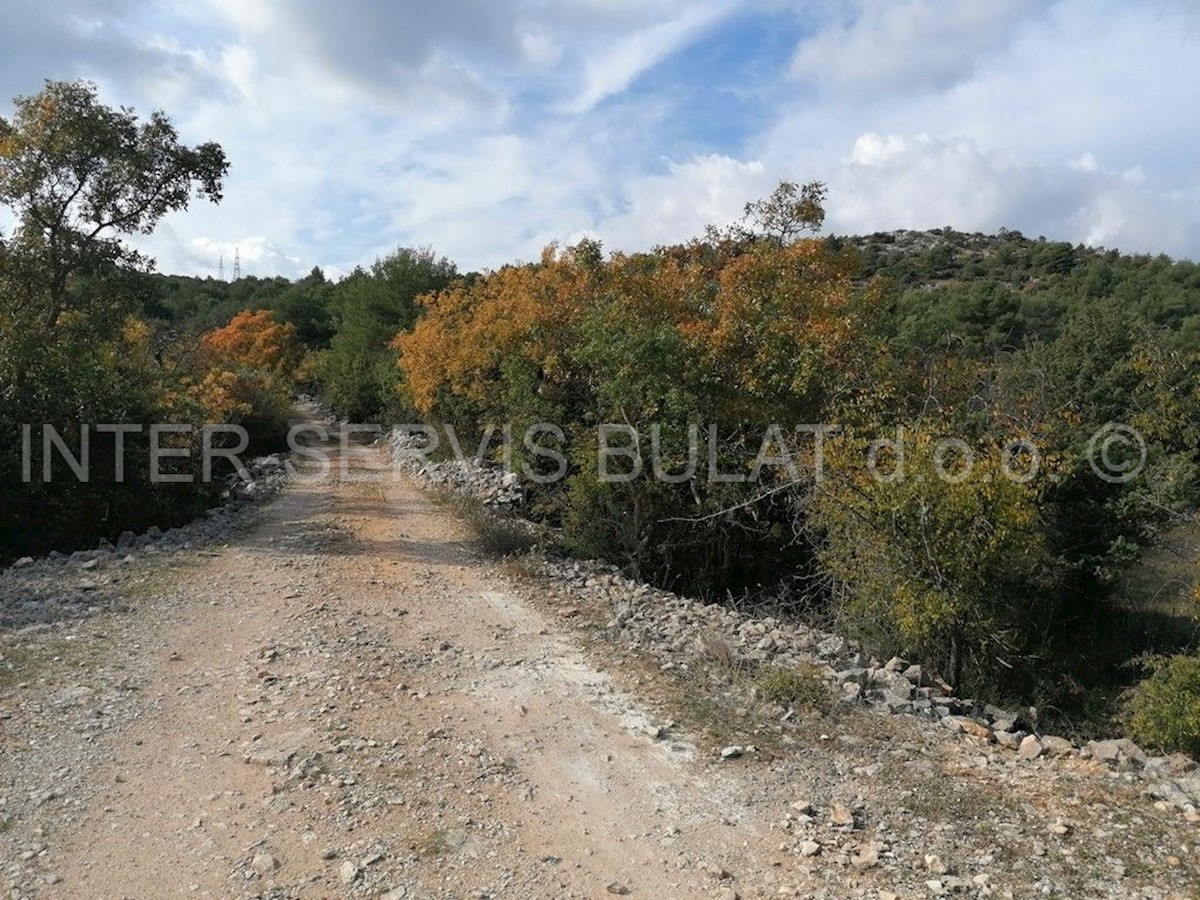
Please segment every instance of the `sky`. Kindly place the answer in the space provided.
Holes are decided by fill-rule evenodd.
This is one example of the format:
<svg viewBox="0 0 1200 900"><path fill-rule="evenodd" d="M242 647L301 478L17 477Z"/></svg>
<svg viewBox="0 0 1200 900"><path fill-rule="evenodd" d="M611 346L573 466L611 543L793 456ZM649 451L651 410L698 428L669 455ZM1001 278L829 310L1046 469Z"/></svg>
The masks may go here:
<svg viewBox="0 0 1200 900"><path fill-rule="evenodd" d="M598 237L609 250L638 250L686 239L736 218L745 202L767 195L782 179L828 185L826 232L845 234L904 228L1008 229L1079 243L1200 260L1200 4L1194 0L526 0L188 0L58 0L54 3L0 1L0 99L35 93L46 79L90 79L108 104L165 110L188 143L217 140L232 162L221 205L197 201L138 244L167 272L215 277L223 255L227 276L238 252L244 274L301 276L317 265L336 278L400 246L431 247L469 271L537 258L546 244Z"/></svg>

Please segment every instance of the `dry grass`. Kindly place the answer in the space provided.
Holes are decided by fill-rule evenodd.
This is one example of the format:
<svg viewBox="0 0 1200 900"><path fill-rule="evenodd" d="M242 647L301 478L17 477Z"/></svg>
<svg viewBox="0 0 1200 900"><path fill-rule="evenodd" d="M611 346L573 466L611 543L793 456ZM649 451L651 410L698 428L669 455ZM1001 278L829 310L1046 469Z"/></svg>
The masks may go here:
<svg viewBox="0 0 1200 900"><path fill-rule="evenodd" d="M832 706L832 698L829 686L819 668L812 664L803 664L796 668L785 668L777 666L766 666L757 673L754 679L755 692L765 701L803 713L827 713Z"/></svg>
<svg viewBox="0 0 1200 900"><path fill-rule="evenodd" d="M458 517L471 529L484 552L499 557L522 556L539 547L542 541L535 526L497 510L490 509L474 498L443 491L434 495L437 501L450 507Z"/></svg>
<svg viewBox="0 0 1200 900"><path fill-rule="evenodd" d="M415 849L421 858L434 858L444 855L451 849L447 833L444 829L434 829L427 833L419 840Z"/></svg>

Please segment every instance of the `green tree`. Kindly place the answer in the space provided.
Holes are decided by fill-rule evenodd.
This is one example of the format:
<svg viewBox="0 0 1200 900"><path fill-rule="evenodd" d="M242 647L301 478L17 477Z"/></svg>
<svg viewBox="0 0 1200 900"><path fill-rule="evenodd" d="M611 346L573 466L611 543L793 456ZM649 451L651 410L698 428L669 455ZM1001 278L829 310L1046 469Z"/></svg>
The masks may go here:
<svg viewBox="0 0 1200 900"><path fill-rule="evenodd" d="M20 222L4 253L21 276L37 282L43 328L52 329L67 310L82 308L105 292L80 290L81 282L114 267L142 266L147 262L120 239L136 233L149 234L166 213L186 208L193 194L219 202L228 164L221 146L210 142L192 148L180 143L175 128L161 111L140 124L132 110L111 108L99 103L97 86L88 82L48 82L39 94L16 98L14 116L0 119L0 201L15 210Z"/></svg>
<svg viewBox="0 0 1200 900"><path fill-rule="evenodd" d="M115 442L92 440L89 479L82 483L60 466L53 480L24 482L21 466L21 424L54 425L78 456L81 424L171 422L164 402L172 390L147 338L150 329L132 316L149 305L143 272L150 263L122 242L130 234L151 232L166 213L185 208L194 193L217 202L228 166L222 148L211 142L192 148L182 145L166 116L158 111L141 124L131 110L109 108L98 101L96 86L85 82L49 82L38 95L16 98L13 116L0 119L0 203L14 211L18 226L9 238L0 237L0 555L67 548L138 525L164 524L191 516L206 494L203 486L149 485L145 435L126 441L127 476L123 482L114 475Z"/></svg>
<svg viewBox="0 0 1200 900"><path fill-rule="evenodd" d="M398 332L410 330L422 312L418 297L445 288L458 274L452 262L428 249L402 248L376 262L367 270L358 269L336 286L332 304L332 316L335 329L325 361L323 374L325 399L342 415L361 422L388 413L398 402L397 384L399 375L396 351L388 345Z"/></svg>
<svg viewBox="0 0 1200 900"><path fill-rule="evenodd" d="M331 310L335 287L326 278L320 267L314 267L308 276L296 282L278 297L273 306L281 320L295 326L297 339L305 346L311 349L323 349L328 347L334 331Z"/></svg>

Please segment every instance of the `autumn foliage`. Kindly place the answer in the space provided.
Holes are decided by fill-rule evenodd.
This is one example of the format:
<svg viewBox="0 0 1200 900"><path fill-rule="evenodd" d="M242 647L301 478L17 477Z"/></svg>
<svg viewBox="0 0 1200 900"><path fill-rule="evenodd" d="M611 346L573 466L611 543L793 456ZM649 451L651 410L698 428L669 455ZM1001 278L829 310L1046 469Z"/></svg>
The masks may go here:
<svg viewBox="0 0 1200 900"><path fill-rule="evenodd" d="M836 373L858 342L850 305L853 260L812 239L789 242L745 238L714 243L698 241L649 253L601 255L599 245L586 241L573 248L548 247L539 263L505 268L422 299L425 313L411 330L396 336L404 392L420 414L480 433L490 424L508 423L522 429L540 421L563 425L570 477L540 497L547 515L562 524L579 551L619 558L649 577L675 577L686 569L688 584L756 582L783 556L798 564L805 551L794 539L787 506L763 501L700 528L686 521L743 502L755 487L710 485L702 479L667 485L647 479L625 484L598 484L595 423L622 423L647 439L654 428L657 449L670 467L686 466L691 435L713 423L720 431L714 451L723 465L749 467L766 423L819 421L828 400L839 390Z"/></svg>
<svg viewBox="0 0 1200 900"><path fill-rule="evenodd" d="M237 314L228 325L206 333L200 340L201 348L221 363L235 368L270 373L286 379L294 375L303 357L303 351L295 338L295 328L290 324L277 322L271 311L261 310L256 312L244 311Z"/></svg>
<svg viewBox="0 0 1200 900"><path fill-rule="evenodd" d="M977 254L969 265L995 268L1007 278L975 283L951 237L919 258L887 253L886 235L874 256L853 251L841 241L798 237L823 219L823 187L783 185L770 199L747 205L747 221L686 244L606 257L595 242L547 249L539 262L502 268L421 298L424 315L395 337L403 398L432 422L450 422L477 438L491 424L559 423L569 471L564 482L532 486L533 513L561 529L569 550L609 559L661 584L715 598L732 594L814 613L882 656L910 655L950 682L986 696L1034 698L1057 709L1105 708L1116 694L1121 663L1140 645L1126 613L1114 614L1118 583L1163 524L1192 515L1200 481L1200 360L1125 300L1101 298L1064 312L1046 279L1068 277L1075 251L1007 236L996 255ZM1136 427L1145 440L1145 478L1118 484L1095 471L1092 436L1114 421ZM602 479L597 427L614 424L646 466L640 475L616 482ZM902 478L881 478L870 460L870 447L901 430ZM973 458L961 477L943 477L944 442ZM822 479L814 439L791 429L803 423L836 424L821 448ZM1136 449L1113 445L1111 463L1135 464ZM1102 273L1080 284L1081 295L1101 289ZM1171 307L1152 313L1159 320L1182 316Z"/></svg>

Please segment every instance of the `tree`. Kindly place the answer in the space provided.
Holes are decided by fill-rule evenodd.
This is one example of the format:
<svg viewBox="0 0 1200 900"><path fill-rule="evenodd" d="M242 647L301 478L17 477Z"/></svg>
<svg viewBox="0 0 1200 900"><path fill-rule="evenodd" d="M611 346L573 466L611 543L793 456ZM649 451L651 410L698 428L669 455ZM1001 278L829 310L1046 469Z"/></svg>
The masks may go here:
<svg viewBox="0 0 1200 900"><path fill-rule="evenodd" d="M87 81L49 81L39 94L15 98L15 112L11 119L0 118L0 202L13 207L20 222L8 246L0 250L14 269L36 280L43 305L40 318L45 329L55 328L64 312L87 304L103 292L77 290L81 281L115 267L141 267L148 261L122 243L122 236L151 233L165 214L186 208L193 194L218 202L228 165L222 148L212 141L193 148L179 143L177 132L165 115L157 110L142 124L129 108L110 109L99 102L97 86Z"/></svg>
<svg viewBox="0 0 1200 900"><path fill-rule="evenodd" d="M330 308L334 294L335 286L327 280L320 267L314 267L308 276L294 283L278 297L272 305L279 318L295 327L297 340L310 349L323 349L328 347L333 334L333 326Z"/></svg>
<svg viewBox="0 0 1200 900"><path fill-rule="evenodd" d="M358 421L389 414L398 402L396 352L388 345L397 332L411 329L423 310L418 298L446 287L457 277L457 269L452 262L428 249L401 248L372 264L369 271L358 269L335 286L331 309L335 330L323 367L323 396L339 414Z"/></svg>
<svg viewBox="0 0 1200 900"><path fill-rule="evenodd" d="M129 235L150 233L166 213L186 207L193 193L217 201L228 165L219 145L182 146L166 116L157 112L141 124L130 109L112 109L98 102L96 87L86 82L48 82L40 94L16 99L12 118L0 118L0 206L10 207L18 220L14 234L0 237L0 556L76 547L129 528L187 520L210 498L211 486L149 483L149 441L145 435L131 435L124 448L129 463L124 480L115 476L116 442L91 441L89 480L62 477L25 483L21 471L20 424L41 422L60 430L77 456L81 448L80 425L100 423L201 422L176 416L171 400L180 390L174 368L161 365L162 352L149 326L130 315L148 307L147 285L141 275L149 262L121 242Z"/></svg>
<svg viewBox="0 0 1200 900"><path fill-rule="evenodd" d="M235 316L228 325L205 334L201 340L201 346L227 365L267 372L285 379L291 379L302 360L303 350L295 339L296 329L290 324L277 322L271 311L261 310L256 312L244 311Z"/></svg>
<svg viewBox="0 0 1200 900"><path fill-rule="evenodd" d="M769 197L746 203L743 212L742 224L733 226L733 235L745 238L765 238L780 244L787 244L796 240L805 232L818 232L824 223L827 188L823 182L813 181L803 185L783 180ZM710 237L715 235L710 229Z"/></svg>

